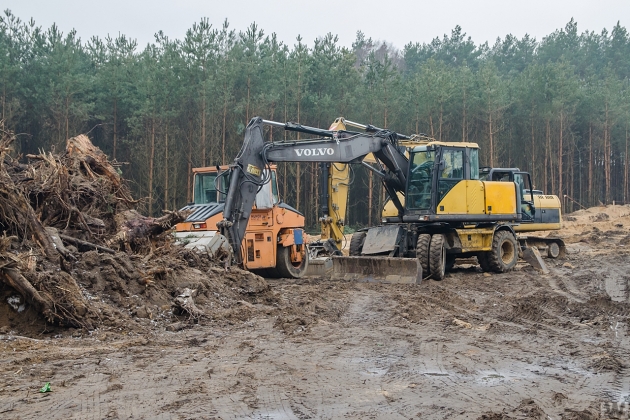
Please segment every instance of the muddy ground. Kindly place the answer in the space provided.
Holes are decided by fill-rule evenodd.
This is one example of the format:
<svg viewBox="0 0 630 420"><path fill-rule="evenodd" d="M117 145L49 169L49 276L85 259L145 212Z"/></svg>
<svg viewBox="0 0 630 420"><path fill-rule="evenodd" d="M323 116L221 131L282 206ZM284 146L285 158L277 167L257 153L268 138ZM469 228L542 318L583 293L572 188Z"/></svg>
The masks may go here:
<svg viewBox="0 0 630 420"><path fill-rule="evenodd" d="M26 312L0 314L0 418L104 419L314 419L507 418L564 419L628 418L623 405L630 402L630 285L630 206L588 209L571 215L560 235L567 241L569 254L564 260L547 260L552 274L542 276L525 264L506 274L485 274L463 260L442 282L426 280L420 286L355 283L313 279L296 281L268 280L267 284L232 273L225 285L206 281L197 304L210 315L193 324L172 314L166 294L161 305L124 304L139 297L118 291L121 322L111 321L92 331L45 327ZM37 392L48 381L53 392ZM212 278L221 279L225 274L214 268ZM87 276L85 294L90 294L91 287Z"/></svg>

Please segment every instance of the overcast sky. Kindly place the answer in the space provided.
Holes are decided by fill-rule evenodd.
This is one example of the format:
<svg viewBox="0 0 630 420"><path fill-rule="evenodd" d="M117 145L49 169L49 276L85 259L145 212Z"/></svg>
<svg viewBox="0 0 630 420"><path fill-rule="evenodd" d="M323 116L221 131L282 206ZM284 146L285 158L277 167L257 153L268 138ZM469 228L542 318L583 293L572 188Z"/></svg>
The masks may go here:
<svg viewBox="0 0 630 420"><path fill-rule="evenodd" d="M207 17L214 26L219 28L227 17L231 28L241 31L254 21L268 34L275 32L280 40L291 46L299 33L311 47L314 39L329 32L338 35L340 45L351 46L359 29L375 40L387 41L399 49L409 42L430 42L433 38L448 34L458 24L478 44L488 41L492 45L497 38L512 34L520 38L527 33L539 40L557 29L564 27L572 17L577 21L579 33L586 30L600 32L604 27L610 31L618 21L627 29L630 25L630 0L384 0L310 1L280 0L264 1L242 0L112 0L100 1L78 0L0 0L2 10L8 9L23 20L34 19L37 25L48 29L54 22L65 33L74 28L84 41L95 35L101 37L124 34L138 40L141 47L153 41L153 34L162 29L168 37L182 39L187 29L203 17Z"/></svg>

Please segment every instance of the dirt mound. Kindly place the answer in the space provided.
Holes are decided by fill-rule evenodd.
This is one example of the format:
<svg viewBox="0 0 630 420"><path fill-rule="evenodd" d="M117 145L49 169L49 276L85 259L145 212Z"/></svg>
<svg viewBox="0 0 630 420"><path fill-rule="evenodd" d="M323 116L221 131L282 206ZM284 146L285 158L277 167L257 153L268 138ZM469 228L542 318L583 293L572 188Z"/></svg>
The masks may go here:
<svg viewBox="0 0 630 420"><path fill-rule="evenodd" d="M8 154L14 135L0 129L0 234L0 309L0 328L22 335L34 335L66 327L88 331L107 328L130 332L178 321L192 323L208 320L234 322L246 320L257 310L251 310L257 303L272 304L276 300L264 278L233 268L226 270L224 266L173 244L169 229L186 215L171 211L159 218L144 217L132 208L137 204L113 163L83 135L68 140L66 150L61 154L44 153L27 156L28 162L22 163Z"/></svg>

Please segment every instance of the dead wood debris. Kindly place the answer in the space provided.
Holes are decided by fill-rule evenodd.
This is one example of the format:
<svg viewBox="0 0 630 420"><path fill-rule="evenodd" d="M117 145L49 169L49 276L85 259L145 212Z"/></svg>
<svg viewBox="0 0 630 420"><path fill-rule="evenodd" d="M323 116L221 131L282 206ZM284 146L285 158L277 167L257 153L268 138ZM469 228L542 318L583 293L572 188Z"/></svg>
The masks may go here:
<svg viewBox="0 0 630 420"><path fill-rule="evenodd" d="M108 160L106 155L91 143L87 136L81 135L68 140L65 151L61 154L43 153L26 156L26 163L13 157L10 153L15 137L0 120L0 235L0 282L17 292L50 323L75 327L91 328L100 315L94 313L81 288L71 273L79 255L90 250L112 254L122 250L130 254L151 252L171 239L166 233L175 224L185 219L186 215L179 212L167 212L163 217L151 218L143 216L133 209L137 203L119 172ZM183 304L182 309L192 317L198 317L201 313L190 297L191 304ZM134 267L123 267L117 269L134 279ZM149 283L138 276L137 282L145 285Z"/></svg>

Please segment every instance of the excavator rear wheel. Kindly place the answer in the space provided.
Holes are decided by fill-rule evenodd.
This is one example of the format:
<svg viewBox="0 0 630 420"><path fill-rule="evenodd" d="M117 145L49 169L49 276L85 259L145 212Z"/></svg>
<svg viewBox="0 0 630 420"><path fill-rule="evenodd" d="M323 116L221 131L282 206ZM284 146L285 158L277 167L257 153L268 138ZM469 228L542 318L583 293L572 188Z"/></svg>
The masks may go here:
<svg viewBox="0 0 630 420"><path fill-rule="evenodd" d="M559 245L555 242L553 242L549 244L548 249L548 257L551 258L558 258L560 254L560 249Z"/></svg>
<svg viewBox="0 0 630 420"><path fill-rule="evenodd" d="M481 269L484 272L488 272L492 270L488 261L488 256L489 252L481 252L477 254L477 259Z"/></svg>
<svg viewBox="0 0 630 420"><path fill-rule="evenodd" d="M362 251L365 240L367 233L365 232L355 232L352 236L350 243L349 252L349 256L361 256Z"/></svg>
<svg viewBox="0 0 630 420"><path fill-rule="evenodd" d="M431 239L431 234L419 234L418 237L416 247L416 256L422 265L423 273L429 273L429 251Z"/></svg>
<svg viewBox="0 0 630 420"><path fill-rule="evenodd" d="M306 273L309 263L309 256L308 252L304 252L301 263L295 263L291 261L291 247L279 246L277 250L276 271L280 278L301 278Z"/></svg>
<svg viewBox="0 0 630 420"><path fill-rule="evenodd" d="M516 239L512 233L503 229L502 231L495 232L492 244L492 250L487 255L489 265L492 271L499 273L507 272L514 268L518 260L518 244Z"/></svg>
<svg viewBox="0 0 630 420"><path fill-rule="evenodd" d="M436 280L441 280L445 277L446 265L446 249L444 245L445 239L443 234L436 234L431 237L429 253L429 262L431 277Z"/></svg>

